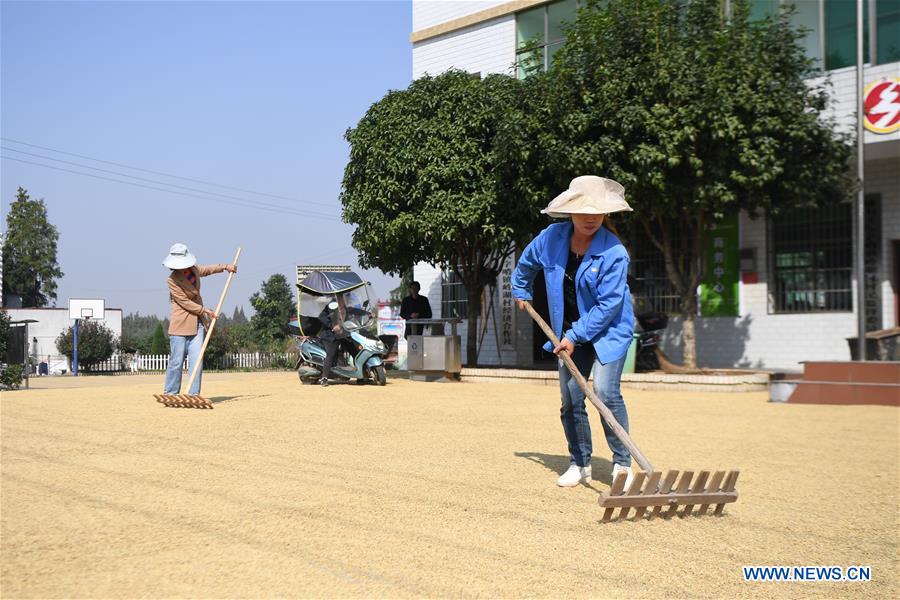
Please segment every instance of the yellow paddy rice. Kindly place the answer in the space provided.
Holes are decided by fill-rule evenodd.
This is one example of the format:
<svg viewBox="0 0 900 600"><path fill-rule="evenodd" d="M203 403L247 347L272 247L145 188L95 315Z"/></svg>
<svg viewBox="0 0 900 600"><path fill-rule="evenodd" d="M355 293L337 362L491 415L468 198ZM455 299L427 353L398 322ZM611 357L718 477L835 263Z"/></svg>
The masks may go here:
<svg viewBox="0 0 900 600"><path fill-rule="evenodd" d="M560 489L554 481L568 464L555 387L488 384L426 384L391 378L387 386L301 386L293 373L205 374L203 395L215 401L215 410L167 409L151 398L163 388L161 375L33 379L31 391L3 392L0 407L2 441L1 590L3 598L120 597L831 597L886 598L898 595L898 410L890 407L768 404L766 395L625 391L633 437L657 468L741 469L738 503L726 506L726 516L601 524L597 498L609 483L609 453L594 409L594 485ZM745 582L743 565L871 565L870 582L782 583Z"/></svg>

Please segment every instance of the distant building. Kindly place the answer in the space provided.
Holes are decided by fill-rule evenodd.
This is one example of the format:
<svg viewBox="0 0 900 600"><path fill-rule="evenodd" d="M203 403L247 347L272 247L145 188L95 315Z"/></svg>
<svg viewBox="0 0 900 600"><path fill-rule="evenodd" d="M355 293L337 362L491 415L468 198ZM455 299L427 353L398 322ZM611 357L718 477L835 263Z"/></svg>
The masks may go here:
<svg viewBox="0 0 900 600"><path fill-rule="evenodd" d="M74 320L69 319L69 310L65 308L5 308L12 321L22 321L32 319L37 322L29 323L28 332L28 353L43 360L49 355L54 360L61 359L61 355L56 346L56 338L74 324ZM106 308L104 318L103 325L112 331L117 338L121 338L123 326L123 310L116 308Z"/></svg>

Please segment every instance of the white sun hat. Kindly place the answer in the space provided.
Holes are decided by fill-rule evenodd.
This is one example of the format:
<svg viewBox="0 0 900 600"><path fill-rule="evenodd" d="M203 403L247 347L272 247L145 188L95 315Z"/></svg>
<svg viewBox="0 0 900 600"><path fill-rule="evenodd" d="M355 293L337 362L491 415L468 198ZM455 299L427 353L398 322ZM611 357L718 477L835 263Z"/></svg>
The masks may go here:
<svg viewBox="0 0 900 600"><path fill-rule="evenodd" d="M616 181L598 176L588 175L577 177L571 181L569 188L553 199L541 213L546 214L554 218L565 218L573 214L607 214L617 212L633 210L624 199L624 187Z"/></svg>
<svg viewBox="0 0 900 600"><path fill-rule="evenodd" d="M163 265L170 269L188 269L196 264L196 258L189 250L186 244L176 243L171 246L168 256L163 260Z"/></svg>

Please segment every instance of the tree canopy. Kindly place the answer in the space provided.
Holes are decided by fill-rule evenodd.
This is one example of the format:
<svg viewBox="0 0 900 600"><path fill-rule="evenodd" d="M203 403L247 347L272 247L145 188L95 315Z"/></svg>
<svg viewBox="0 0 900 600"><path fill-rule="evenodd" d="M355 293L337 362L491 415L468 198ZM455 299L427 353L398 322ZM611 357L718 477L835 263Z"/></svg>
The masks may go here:
<svg viewBox="0 0 900 600"><path fill-rule="evenodd" d="M256 339L262 345L272 347L284 342L289 336L288 324L295 314L294 296L285 276L279 273L273 275L263 283L260 290L251 296L250 302L256 313L251 317L250 324Z"/></svg>
<svg viewBox="0 0 900 600"><path fill-rule="evenodd" d="M57 298L57 279L64 276L57 262L57 243L59 236L57 229L49 222L46 207L43 200L32 200L24 188L18 187L16 200L11 203L6 219L7 227L2 249L3 267L3 295L21 295L23 307L44 307Z"/></svg>
<svg viewBox="0 0 900 600"><path fill-rule="evenodd" d="M96 364L110 358L116 349L118 341L114 333L100 321L88 320L82 320L78 327L78 364L89 372ZM70 327L59 335L56 341L57 350L73 362L74 348L74 327Z"/></svg>
<svg viewBox="0 0 900 600"><path fill-rule="evenodd" d="M389 273L401 274L419 262L456 270L465 285L468 297L469 322L467 356L471 363L475 356L476 325L482 290L495 281L504 260L533 227L537 216L505 187L496 176L498 157L496 142L499 131L507 125L509 112L519 106L519 81L504 75L481 76L453 69L438 76L422 76L404 90L392 91L370 107L356 127L345 133L350 146L350 159L345 169L341 197L344 221L355 226L352 241L362 267L375 267Z"/></svg>
<svg viewBox="0 0 900 600"><path fill-rule="evenodd" d="M681 313L685 315L685 363L695 365L694 317L697 313L696 290L704 275L704 234L715 221L741 210L768 214L847 198L849 146L824 116L828 95L824 85L812 85L808 79L814 74L801 46L802 33L791 26L788 12L760 21L751 20L746 0L733 0L730 19L719 1L632 0L589 3L566 30L567 37L549 72L525 81L531 100L525 112L516 113L504 141L503 177L536 208L567 186L572 177L585 174L602 175L622 182L634 211L633 219L664 256L667 275L681 298Z"/></svg>

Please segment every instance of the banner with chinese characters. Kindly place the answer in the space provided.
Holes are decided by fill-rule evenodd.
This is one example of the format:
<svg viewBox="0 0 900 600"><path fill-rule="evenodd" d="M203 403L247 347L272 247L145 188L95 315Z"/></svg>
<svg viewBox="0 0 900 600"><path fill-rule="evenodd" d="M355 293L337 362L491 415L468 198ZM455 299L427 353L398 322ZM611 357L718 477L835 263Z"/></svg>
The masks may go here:
<svg viewBox="0 0 900 600"><path fill-rule="evenodd" d="M511 279L516 263L514 255L510 255L504 263L501 274L500 297L501 302L500 307L500 336L499 345L501 351L515 351L515 328L516 308L514 299L512 295Z"/></svg>
<svg viewBox="0 0 900 600"><path fill-rule="evenodd" d="M705 264L705 276L700 288L700 316L739 316L739 292L738 219L736 214L727 217L709 227L707 231Z"/></svg>

